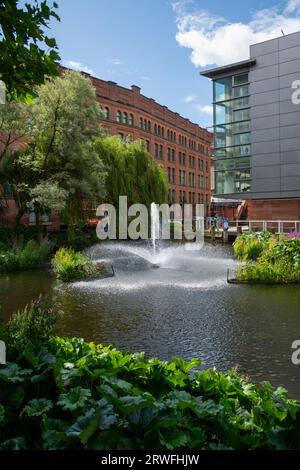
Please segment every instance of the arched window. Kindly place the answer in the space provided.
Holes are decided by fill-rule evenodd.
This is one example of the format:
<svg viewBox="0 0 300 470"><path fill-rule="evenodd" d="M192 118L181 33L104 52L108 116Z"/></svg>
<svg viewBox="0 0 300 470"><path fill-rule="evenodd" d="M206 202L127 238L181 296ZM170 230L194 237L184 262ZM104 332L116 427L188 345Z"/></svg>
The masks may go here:
<svg viewBox="0 0 300 470"><path fill-rule="evenodd" d="M173 139L175 143L176 141L176 133L174 132L173 135Z"/></svg>
<svg viewBox="0 0 300 470"><path fill-rule="evenodd" d="M105 120L109 120L109 108L107 107L105 107L103 111L104 118Z"/></svg>
<svg viewBox="0 0 300 470"><path fill-rule="evenodd" d="M151 132L151 123L149 119L148 122L148 131Z"/></svg>
<svg viewBox="0 0 300 470"><path fill-rule="evenodd" d="M154 124L154 134L157 135L157 126L158 125Z"/></svg>
<svg viewBox="0 0 300 470"><path fill-rule="evenodd" d="M119 124L121 121L121 112L119 111L117 111L116 116L116 120Z"/></svg>
<svg viewBox="0 0 300 470"><path fill-rule="evenodd" d="M164 137L164 128L162 125L161 132L162 137Z"/></svg>
<svg viewBox="0 0 300 470"><path fill-rule="evenodd" d="M170 140L170 132L168 129L167 134L167 139Z"/></svg>
<svg viewBox="0 0 300 470"><path fill-rule="evenodd" d="M142 130L143 126L143 119L144 118L140 117L140 127Z"/></svg>
<svg viewBox="0 0 300 470"><path fill-rule="evenodd" d="M147 121L145 118L144 123L144 130L147 131Z"/></svg>
<svg viewBox="0 0 300 470"><path fill-rule="evenodd" d="M123 115L123 124L128 124L128 116L127 112L124 112Z"/></svg>
<svg viewBox="0 0 300 470"><path fill-rule="evenodd" d="M132 126L134 125L134 118L133 114L130 114L129 117L129 125Z"/></svg>
<svg viewBox="0 0 300 470"><path fill-rule="evenodd" d="M160 137L161 133L161 128L159 124L158 126L158 134Z"/></svg>

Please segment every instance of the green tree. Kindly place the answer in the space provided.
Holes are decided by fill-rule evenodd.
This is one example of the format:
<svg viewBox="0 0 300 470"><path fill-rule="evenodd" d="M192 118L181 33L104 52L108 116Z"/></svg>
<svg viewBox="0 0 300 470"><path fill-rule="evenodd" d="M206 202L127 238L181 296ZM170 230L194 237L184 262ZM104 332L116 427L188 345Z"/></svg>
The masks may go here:
<svg viewBox="0 0 300 470"><path fill-rule="evenodd" d="M55 11L59 6L54 2L51 7L47 4L47 0L39 2L35 0L30 3L26 3L23 7L18 6L21 2L17 0L0 0L0 68L1 78L5 84L8 92L12 97L23 96L32 93L35 86L44 83L44 77L48 75L58 75L58 68L56 62L60 60L57 50L57 45L55 39L46 35L45 31L49 26L51 19L54 18L59 21L59 17Z"/></svg>
<svg viewBox="0 0 300 470"><path fill-rule="evenodd" d="M27 118L24 131L28 143L25 148L11 154L7 152L2 159L0 177L11 184L19 210L17 222L30 207L35 211L38 225L40 215L52 209L60 210L63 214L63 219L68 223L70 238L75 224L79 223L84 217L84 209L98 203L103 194L105 173L102 162L93 145L93 138L101 134L99 125L100 109L95 97L95 91L89 79L74 71L67 71L63 77L56 77L48 79L46 83L38 88L38 96L31 105L23 105Z"/></svg>
<svg viewBox="0 0 300 470"><path fill-rule="evenodd" d="M106 190L107 196L107 201L118 207L119 203L119 195L126 195L128 198L128 204L138 203L142 203L149 207L151 202L162 203L166 201L167 182L164 170L161 166L157 165L152 157L146 150L142 141L122 141L118 136L95 139L95 149L107 168Z"/></svg>

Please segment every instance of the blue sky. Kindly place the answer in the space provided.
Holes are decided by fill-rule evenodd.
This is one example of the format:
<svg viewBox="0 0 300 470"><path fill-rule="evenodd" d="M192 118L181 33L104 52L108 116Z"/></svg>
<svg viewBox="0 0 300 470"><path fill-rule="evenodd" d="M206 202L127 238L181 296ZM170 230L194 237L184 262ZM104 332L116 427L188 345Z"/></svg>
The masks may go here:
<svg viewBox="0 0 300 470"><path fill-rule="evenodd" d="M212 66L248 58L248 44L278 36L282 26L286 34L300 29L300 0L288 0L284 1L264 0L223 1L203 0L58 0L61 23L52 22L52 35L56 37L63 64L76 68L89 70L92 74L106 80L112 80L123 86L140 85L143 94L149 97L205 127L211 125L211 85L208 79L199 76L199 71Z"/></svg>

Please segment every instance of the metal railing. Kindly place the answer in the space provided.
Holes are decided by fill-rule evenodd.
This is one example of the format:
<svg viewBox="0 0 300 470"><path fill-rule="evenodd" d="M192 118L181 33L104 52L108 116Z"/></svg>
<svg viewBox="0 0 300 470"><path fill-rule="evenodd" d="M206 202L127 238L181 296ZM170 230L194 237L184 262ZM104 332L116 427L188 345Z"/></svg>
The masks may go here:
<svg viewBox="0 0 300 470"><path fill-rule="evenodd" d="M295 231L295 232L300 231L300 220L238 220L234 221L229 221L229 228L235 228L237 232L240 231L266 231L268 230L279 234L284 233ZM221 223L217 221L216 225L216 229L222 228L222 221Z"/></svg>

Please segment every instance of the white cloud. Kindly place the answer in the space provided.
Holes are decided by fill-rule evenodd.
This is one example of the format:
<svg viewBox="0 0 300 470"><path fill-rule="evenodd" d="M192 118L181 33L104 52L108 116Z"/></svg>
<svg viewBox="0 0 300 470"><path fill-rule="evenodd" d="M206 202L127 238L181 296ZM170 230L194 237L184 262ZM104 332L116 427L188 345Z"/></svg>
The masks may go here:
<svg viewBox="0 0 300 470"><path fill-rule="evenodd" d="M115 59L111 59L109 62L114 65L121 65L124 63L118 58L113 58Z"/></svg>
<svg viewBox="0 0 300 470"><path fill-rule="evenodd" d="M203 105L199 104L201 105L196 105L195 107L200 113L210 116L214 115L213 114L213 106L208 104L207 105Z"/></svg>
<svg viewBox="0 0 300 470"><path fill-rule="evenodd" d="M141 76L141 79L146 81L150 81L152 79L150 77L146 76Z"/></svg>
<svg viewBox="0 0 300 470"><path fill-rule="evenodd" d="M300 0L292 0L286 1L284 7L274 6L273 8L258 10L252 14L251 20L247 23L237 22L231 22L225 18L216 16L205 10L197 10L194 0L180 0L173 2L172 6L176 16L176 21L178 30L176 36L177 42L182 46L192 49L191 60L194 65L202 67L215 64L220 66L249 58L249 45L277 37L282 35L281 29L287 34L300 30Z"/></svg>
<svg viewBox="0 0 300 470"><path fill-rule="evenodd" d="M68 61L64 61L63 64L64 66L73 70L80 71L87 73L91 75L95 75L94 71L90 68L79 62L70 60Z"/></svg>
<svg viewBox="0 0 300 470"><path fill-rule="evenodd" d="M186 103L187 104L192 102L196 100L197 99L197 95L189 95L185 96L183 100L185 104Z"/></svg>

